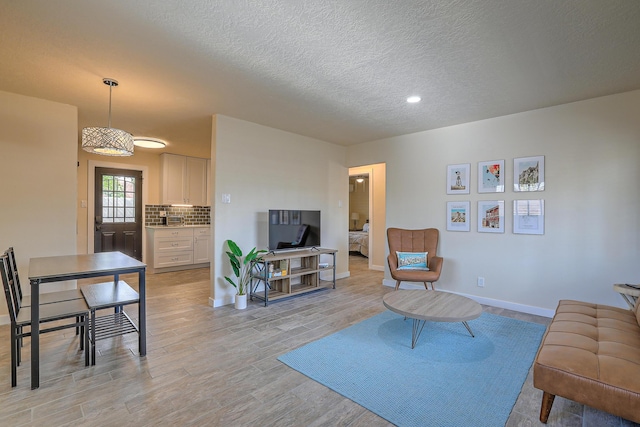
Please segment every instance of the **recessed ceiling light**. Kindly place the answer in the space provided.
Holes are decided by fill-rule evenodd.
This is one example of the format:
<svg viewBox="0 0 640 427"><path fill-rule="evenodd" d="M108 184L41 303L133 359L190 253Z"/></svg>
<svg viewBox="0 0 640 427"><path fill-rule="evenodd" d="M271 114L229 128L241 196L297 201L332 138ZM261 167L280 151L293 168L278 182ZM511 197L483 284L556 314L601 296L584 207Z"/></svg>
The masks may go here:
<svg viewBox="0 0 640 427"><path fill-rule="evenodd" d="M159 148L163 148L167 145L165 141L158 139L154 138L142 137L134 137L134 145L139 147L148 148L153 148L157 149Z"/></svg>
<svg viewBox="0 0 640 427"><path fill-rule="evenodd" d="M417 103L421 101L421 97L419 96L411 96L407 98L407 102L410 103Z"/></svg>

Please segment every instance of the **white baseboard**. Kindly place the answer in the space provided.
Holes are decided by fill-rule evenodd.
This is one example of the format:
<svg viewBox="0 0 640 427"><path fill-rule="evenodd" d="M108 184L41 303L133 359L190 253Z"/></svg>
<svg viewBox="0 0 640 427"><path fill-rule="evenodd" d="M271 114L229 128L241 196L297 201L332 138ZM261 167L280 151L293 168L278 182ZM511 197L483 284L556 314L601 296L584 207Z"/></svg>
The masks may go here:
<svg viewBox="0 0 640 427"><path fill-rule="evenodd" d="M209 305L210 305L214 308L232 304L234 303L234 297L233 296L220 299L215 299L209 298Z"/></svg>
<svg viewBox="0 0 640 427"><path fill-rule="evenodd" d="M500 300L488 298L456 292L451 292L468 298L469 298L481 304L488 305L493 307L502 308L524 313L536 315L551 318L555 315L555 310L532 306ZM424 285L411 283L402 282L399 289L424 289ZM396 283L395 280L389 279L383 279L383 286L386 286L395 288ZM445 289L441 291L448 292Z"/></svg>
<svg viewBox="0 0 640 427"><path fill-rule="evenodd" d="M371 270L380 271L384 272L385 270L385 269L384 265L380 266L381 265L372 265L370 268Z"/></svg>

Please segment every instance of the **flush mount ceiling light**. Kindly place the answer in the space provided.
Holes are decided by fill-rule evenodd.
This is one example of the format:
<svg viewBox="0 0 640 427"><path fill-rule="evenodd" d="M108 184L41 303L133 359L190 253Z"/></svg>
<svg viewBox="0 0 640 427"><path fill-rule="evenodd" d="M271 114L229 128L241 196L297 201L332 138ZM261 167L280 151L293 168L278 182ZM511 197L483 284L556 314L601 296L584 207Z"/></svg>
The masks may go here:
<svg viewBox="0 0 640 427"><path fill-rule="evenodd" d="M419 96L410 96L407 98L407 102L410 103L417 103L421 101L421 97Z"/></svg>
<svg viewBox="0 0 640 427"><path fill-rule="evenodd" d="M82 149L88 152L102 155L113 156L131 156L134 152L134 142L131 134L122 130L111 127L111 98L112 88L119 84L116 80L108 78L104 78L103 83L109 86L109 106L108 127L87 127L82 130Z"/></svg>
<svg viewBox="0 0 640 427"><path fill-rule="evenodd" d="M165 141L159 139L146 137L134 137L133 140L135 146L139 147L156 149L163 148L167 145Z"/></svg>
<svg viewBox="0 0 640 427"><path fill-rule="evenodd" d="M356 177L356 182L358 183L362 183L364 182L364 178L362 177L358 177L357 179Z"/></svg>

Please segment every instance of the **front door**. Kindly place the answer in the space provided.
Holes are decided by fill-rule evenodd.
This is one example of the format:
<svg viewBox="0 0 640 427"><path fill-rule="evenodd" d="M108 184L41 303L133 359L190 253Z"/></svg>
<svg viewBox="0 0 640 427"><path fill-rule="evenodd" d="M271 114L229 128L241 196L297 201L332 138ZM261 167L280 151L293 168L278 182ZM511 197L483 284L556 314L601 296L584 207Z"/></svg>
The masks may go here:
<svg viewBox="0 0 640 427"><path fill-rule="evenodd" d="M120 251L142 261L142 171L95 167L95 203L94 234L94 252Z"/></svg>

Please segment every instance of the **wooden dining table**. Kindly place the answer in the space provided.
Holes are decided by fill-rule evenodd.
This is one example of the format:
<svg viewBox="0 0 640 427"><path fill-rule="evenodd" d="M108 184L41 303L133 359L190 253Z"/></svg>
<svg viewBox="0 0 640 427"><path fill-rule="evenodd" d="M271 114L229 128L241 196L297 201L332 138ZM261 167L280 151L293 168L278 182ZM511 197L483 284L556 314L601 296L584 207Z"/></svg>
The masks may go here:
<svg viewBox="0 0 640 427"><path fill-rule="evenodd" d="M139 283L139 319L139 352L141 357L146 355L146 264L120 252L102 252L91 254L71 255L31 258L29 264L29 277L31 288L31 389L39 388L40 370L39 355L40 351L39 340L39 302L40 284L76 280L97 277L114 276L114 283L117 283L121 274L138 273Z"/></svg>

